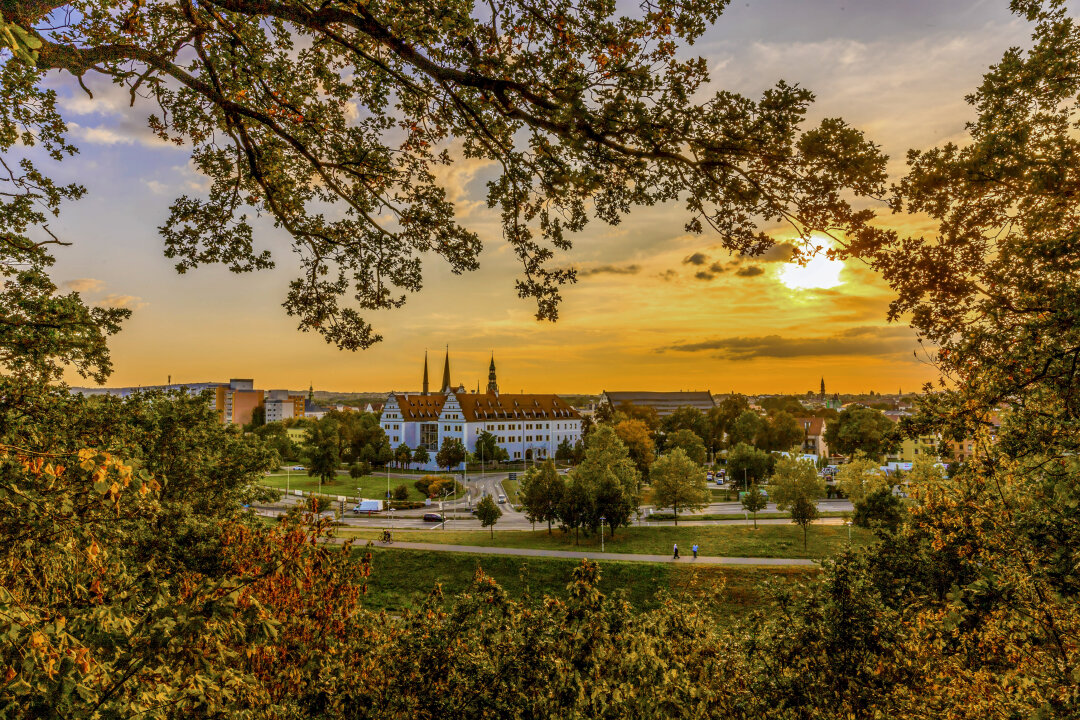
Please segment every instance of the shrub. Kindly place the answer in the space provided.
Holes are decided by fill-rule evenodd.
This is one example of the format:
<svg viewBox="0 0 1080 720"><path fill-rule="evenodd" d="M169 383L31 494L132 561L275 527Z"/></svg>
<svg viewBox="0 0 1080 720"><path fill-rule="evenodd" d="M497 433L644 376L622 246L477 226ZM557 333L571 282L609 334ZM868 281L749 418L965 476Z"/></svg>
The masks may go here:
<svg viewBox="0 0 1080 720"><path fill-rule="evenodd" d="M392 493L393 500L403 501L408 499L408 490L406 484L400 484L395 487Z"/></svg>
<svg viewBox="0 0 1080 720"><path fill-rule="evenodd" d="M462 492L464 489L462 484L451 478L446 477L437 478L429 484L427 495L433 498L440 497L452 489L455 494Z"/></svg>
<svg viewBox="0 0 1080 720"><path fill-rule="evenodd" d="M350 476L354 479L362 477L371 474L372 468L371 463L364 461L360 461L350 466L349 472Z"/></svg>
<svg viewBox="0 0 1080 720"><path fill-rule="evenodd" d="M428 491L431 484L439 479L439 476L430 475L426 475L421 477L414 482L414 487L422 494L426 496L430 493Z"/></svg>

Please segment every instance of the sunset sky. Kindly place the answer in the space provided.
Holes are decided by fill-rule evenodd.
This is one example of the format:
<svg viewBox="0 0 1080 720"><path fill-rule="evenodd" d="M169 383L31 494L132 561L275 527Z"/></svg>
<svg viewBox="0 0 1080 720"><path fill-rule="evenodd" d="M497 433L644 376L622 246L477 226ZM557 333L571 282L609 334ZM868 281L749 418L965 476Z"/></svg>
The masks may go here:
<svg viewBox="0 0 1080 720"><path fill-rule="evenodd" d="M260 388L378 391L419 389L424 351L431 352L434 378L439 376L444 348L449 344L454 382L486 384L488 356L494 351L503 391L594 393L604 390L698 390L756 392L806 392L824 376L830 392L914 390L935 375L905 326L884 323L889 289L864 267L817 261L809 269L791 267L778 252L764 258L732 258L707 235L687 235L678 206L636 210L617 228L593 221L558 264L579 268L579 284L566 288L559 323L537 323L532 302L517 299L513 284L520 266L500 236L497 213L484 206L484 184L491 169L476 162L457 164L442 177L462 221L486 242L479 272L454 277L437 258L427 264L425 289L397 311L368 314L385 341L365 352L340 352L317 335L300 333L280 305L296 270L285 234L263 225L255 239L276 254L276 271L237 276L218 266L177 275L156 231L178 194L199 192L206 185L189 168L187 150L161 144L146 130L147 107L128 109L126 94L99 83L92 101L64 75L53 82L81 155L60 165L55 177L85 183L89 196L67 207L52 231L75 244L58 252L55 279L95 303L131 307L136 313L111 343L115 368L111 386L206 381L250 376ZM891 157L890 172L898 179L906 151L964 139L964 123L973 116L963 98L1010 45L1026 45L1031 28L1008 12L1008 0L746 0L736 2L693 50L709 60L714 86L756 96L782 78L818 94L810 121L837 114L864 131ZM924 222L886 216L906 233L930 230ZM88 384L72 372L68 383Z"/></svg>

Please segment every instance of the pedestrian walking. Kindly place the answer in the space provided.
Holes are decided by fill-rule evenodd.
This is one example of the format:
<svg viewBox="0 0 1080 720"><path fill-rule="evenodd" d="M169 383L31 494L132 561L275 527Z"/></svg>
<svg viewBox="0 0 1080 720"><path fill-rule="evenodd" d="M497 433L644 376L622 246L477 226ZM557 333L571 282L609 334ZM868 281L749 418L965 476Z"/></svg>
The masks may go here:
<svg viewBox="0 0 1080 720"><path fill-rule="evenodd" d="M674 544L673 559L675 559L676 560L680 558L677 543Z"/></svg>
<svg viewBox="0 0 1080 720"><path fill-rule="evenodd" d="M695 543L692 547L693 556L696 561L698 554L698 545Z"/></svg>

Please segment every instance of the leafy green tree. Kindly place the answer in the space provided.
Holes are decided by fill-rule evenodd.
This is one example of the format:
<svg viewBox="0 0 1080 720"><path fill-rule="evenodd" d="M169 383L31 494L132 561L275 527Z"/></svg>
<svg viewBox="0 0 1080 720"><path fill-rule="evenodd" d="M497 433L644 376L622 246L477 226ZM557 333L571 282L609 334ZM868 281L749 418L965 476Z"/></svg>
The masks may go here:
<svg viewBox="0 0 1080 720"><path fill-rule="evenodd" d="M405 484L399 484L392 490L392 498L397 501L404 501L408 499L409 495L408 489Z"/></svg>
<svg viewBox="0 0 1080 720"><path fill-rule="evenodd" d="M710 498L703 468L686 454L681 447L676 447L655 462L650 475L650 483L653 501L657 507L673 507L677 526L679 510L695 510L706 506Z"/></svg>
<svg viewBox="0 0 1080 720"><path fill-rule="evenodd" d="M266 424L265 415L265 405L259 405L253 409L251 422L245 425L245 431L250 432Z"/></svg>
<svg viewBox="0 0 1080 720"><path fill-rule="evenodd" d="M854 504L853 523L858 526L873 529L879 529L891 533L896 533L905 520L905 511L903 503L891 490L882 488L875 490L864 496L858 503Z"/></svg>
<svg viewBox="0 0 1080 720"><path fill-rule="evenodd" d="M299 459L299 451L296 445L290 438L283 423L279 422L271 422L254 429L254 434L261 439L264 444L275 451L280 462L293 462Z"/></svg>
<svg viewBox="0 0 1080 720"><path fill-rule="evenodd" d="M884 190L884 157L857 131L835 118L804 128L812 92L780 82L758 102L730 93L708 93L708 64L680 52L720 16L718 6L666 7L620 19L613 4L539 9L526 0L505 3L482 21L470 6L438 6L400 22L391 8L324 10L230 0L222 11L211 7L141 6L110 14L93 4L67 19L63 37L50 34L54 4L23 3L4 11L5 30L17 51L4 75L4 97L27 110L21 123L48 129L39 140L56 158L71 153L46 74L61 69L80 76L88 67L135 91L136 104L153 112L148 125L160 138L191 144L193 166L210 181L206 197L177 198L160 228L167 254L182 272L207 263L223 263L236 272L271 268L270 251L258 250L248 216L265 214L294 239L301 265L284 303L303 331L316 331L344 349L367 347L382 339L345 297L367 312L399 306L402 293L422 287L415 254L434 247L456 273L477 268L481 244L476 234L456 222L454 206L437 180L437 169L453 160L438 149L460 142L468 155L501 168L488 187L488 203L503 212L503 234L512 247L530 262L518 292L537 301L540 318L556 318L561 284L574 281L574 273L546 266L547 258L587 224L589 206L606 222L615 223L634 205L678 199L688 202L687 228L696 233L715 226L720 244L737 251L758 249L757 217L789 216L808 238L813 231L867 232L865 216L843 199L845 191L872 196ZM32 194L39 174L30 165L22 181ZM306 37L305 52L295 53L291 32ZM812 174L817 179L811 187L792 181ZM198 35L201 47L188 53L187 41ZM740 172L731 176L717 169L737 166ZM78 186L60 197L79 197Z"/></svg>
<svg viewBox="0 0 1080 720"><path fill-rule="evenodd" d="M804 550L807 543L807 529L810 523L818 517L817 500L825 495L824 485L818 476L814 464L788 456L781 458L777 463L769 485L771 497L776 503L779 510L789 512L793 522L801 526L804 537Z"/></svg>
<svg viewBox="0 0 1080 720"><path fill-rule="evenodd" d="M747 488L751 483L763 481L768 475L772 466L772 461L769 455L755 447L744 443L740 443L729 450L727 457L727 476L730 482L740 483Z"/></svg>
<svg viewBox="0 0 1080 720"><path fill-rule="evenodd" d="M640 476L626 446L611 426L600 426L590 435L582 462L570 472L568 486L575 486L576 498L585 497L586 501L575 506L575 517L580 517L581 525L595 532L600 526L600 517L604 517L614 533L621 526L629 524L639 505ZM560 519L569 526L567 518L560 514ZM581 508L585 508L584 515L578 515Z"/></svg>
<svg viewBox="0 0 1080 720"><path fill-rule="evenodd" d="M754 522L754 528L757 529L756 514L767 507L768 502L768 498L759 484L755 481L749 487L740 497L740 501L743 508L748 512L753 514Z"/></svg>
<svg viewBox="0 0 1080 720"><path fill-rule="evenodd" d="M868 458L856 458L841 466L836 476L837 483L853 504L857 505L867 496L882 490L892 491L893 481L884 473L876 461Z"/></svg>
<svg viewBox="0 0 1080 720"><path fill-rule="evenodd" d="M522 480L518 495L526 515L531 522L546 522L548 526L548 533L551 534L552 522L559 519L558 510L566 485L564 477L557 472L553 462L549 460L540 465L527 470Z"/></svg>
<svg viewBox="0 0 1080 720"><path fill-rule="evenodd" d="M585 439L579 439L575 441L573 450L572 463L576 465L581 463L584 459L585 455Z"/></svg>
<svg viewBox="0 0 1080 720"><path fill-rule="evenodd" d="M878 410L857 406L842 410L835 420L827 424L825 438L830 451L852 457L858 452L878 460L887 453L895 451L899 444L899 440L894 423Z"/></svg>
<svg viewBox="0 0 1080 720"><path fill-rule="evenodd" d="M672 414L661 419L660 428L664 433L666 438L664 450L666 451L668 442L673 434L681 430L690 431L700 439L708 438L710 433L709 424L709 417L696 408L689 407L677 408Z"/></svg>
<svg viewBox="0 0 1080 720"><path fill-rule="evenodd" d="M655 408L627 403L621 403L616 409L608 424L617 425L625 421L638 421L645 425L650 435L659 429L661 425L660 417Z"/></svg>
<svg viewBox="0 0 1080 720"><path fill-rule="evenodd" d="M804 431L794 417L787 412L782 410L775 413L764 421L758 435L755 439L755 444L761 449L767 452L780 451L790 451L802 442L804 435Z"/></svg>
<svg viewBox="0 0 1080 720"><path fill-rule="evenodd" d="M579 543L579 532L582 527L587 527L590 519L602 515L595 511L595 493L593 485L582 480L571 473L558 507L558 518L563 527L574 531L575 545Z"/></svg>
<svg viewBox="0 0 1080 720"><path fill-rule="evenodd" d="M304 448L307 459L308 475L312 477L319 477L321 482L330 482L335 476L340 463L337 422L331 418L323 418L311 426Z"/></svg>
<svg viewBox="0 0 1080 720"><path fill-rule="evenodd" d="M806 410L800 399L796 396L780 396L765 398L759 401L759 405L771 416L781 412L786 413L795 417L801 416Z"/></svg>
<svg viewBox="0 0 1080 720"><path fill-rule="evenodd" d="M489 527L492 539L493 537L493 527L498 520L502 516L502 512L490 495L485 495L480 501L477 506L477 517L480 521L482 527Z"/></svg>
<svg viewBox="0 0 1080 720"><path fill-rule="evenodd" d="M665 452L669 452L675 449L681 449L690 460L699 465L704 465L707 458L707 453L703 440L690 429L680 429L665 437Z"/></svg>
<svg viewBox="0 0 1080 720"><path fill-rule="evenodd" d="M763 429L764 421L755 411L745 410L735 418L728 429L728 443L730 448L742 444L753 444Z"/></svg>
<svg viewBox="0 0 1080 720"><path fill-rule="evenodd" d="M480 458L482 463L496 463L500 458L500 448L495 435L485 430L479 433L476 440L474 455L478 458Z"/></svg>
<svg viewBox="0 0 1080 720"><path fill-rule="evenodd" d="M570 442L569 438L565 438L557 445L555 456L555 460L560 463L568 463L572 461L574 454L573 447Z"/></svg>
<svg viewBox="0 0 1080 720"><path fill-rule="evenodd" d="M395 451L395 459L398 464L408 469L413 460L413 452L406 443L401 443Z"/></svg>
<svg viewBox="0 0 1080 720"><path fill-rule="evenodd" d="M649 427L644 421L635 418L623 420L614 425L615 432L625 446L639 472L644 476L655 459L655 445Z"/></svg>
<svg viewBox="0 0 1080 720"><path fill-rule="evenodd" d="M446 438L436 455L436 463L448 471L457 466L464 461L467 454L465 447L459 439L455 438Z"/></svg>
<svg viewBox="0 0 1080 720"><path fill-rule="evenodd" d="M713 451L726 446L730 447L737 443L729 439L734 422L741 414L749 409L749 404L747 398L741 395L730 395L723 400L718 407L710 411L710 429Z"/></svg>
<svg viewBox="0 0 1080 720"><path fill-rule="evenodd" d="M349 474L352 479L357 479L371 474L372 470L370 463L364 462L358 462L352 464L349 469Z"/></svg>
<svg viewBox="0 0 1080 720"><path fill-rule="evenodd" d="M422 465L427 464L430 460L430 456L427 449L423 445L418 445L414 451L412 461L417 464Z"/></svg>

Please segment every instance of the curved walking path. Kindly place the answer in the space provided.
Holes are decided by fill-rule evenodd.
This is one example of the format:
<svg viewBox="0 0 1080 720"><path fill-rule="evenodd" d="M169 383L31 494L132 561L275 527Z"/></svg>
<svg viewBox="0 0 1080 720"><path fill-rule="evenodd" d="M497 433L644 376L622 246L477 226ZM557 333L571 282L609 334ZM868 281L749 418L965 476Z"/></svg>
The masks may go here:
<svg viewBox="0 0 1080 720"><path fill-rule="evenodd" d="M701 555L695 560L689 551L677 561L669 555L655 555L624 553L588 552L460 545L433 543L403 542L395 541L389 545L378 541L369 541L372 546L387 549L407 549L467 553L519 556L603 560L637 562L671 562L685 564L734 565L745 566L770 566L813 565L817 562L811 559L731 557ZM354 547L363 547L358 543L354 543ZM333 540L340 542L340 537Z"/></svg>

